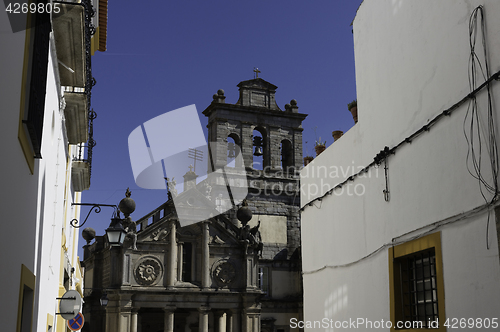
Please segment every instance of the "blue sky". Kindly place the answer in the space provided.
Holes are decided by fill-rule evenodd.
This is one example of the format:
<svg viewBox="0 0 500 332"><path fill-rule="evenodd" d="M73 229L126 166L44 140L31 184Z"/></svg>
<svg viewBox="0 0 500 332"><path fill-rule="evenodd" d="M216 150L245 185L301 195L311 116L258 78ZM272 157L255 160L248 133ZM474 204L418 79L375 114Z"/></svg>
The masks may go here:
<svg viewBox="0 0 500 332"><path fill-rule="evenodd" d="M137 126L163 113L192 104L196 105L204 130L208 120L200 113L212 102L212 96L219 89L225 89L226 103L235 103L238 98L238 82L254 78L254 66L261 70L260 77L277 86L276 101L281 110L292 99L296 98L299 112L309 114L303 124L304 155L314 155L314 143L319 137L329 145L333 142L332 130L348 131L354 124L347 106L356 96L353 39L351 23L362 0L322 0L188 1L167 1L151 0L145 3L128 1L109 1L107 52L97 52L92 58L92 70L97 82L92 91L92 107L98 115L94 123L94 138L97 143L94 149L90 190L84 192L82 202L110 204L118 204L129 186L138 208L131 216L135 221L161 204L167 199L167 191L142 189L135 185L128 152L128 136ZM92 213L84 227L93 227L100 236L109 225L112 210L104 207L100 214ZM84 207L81 216L82 222L89 209ZM80 244L86 243L81 237Z"/></svg>

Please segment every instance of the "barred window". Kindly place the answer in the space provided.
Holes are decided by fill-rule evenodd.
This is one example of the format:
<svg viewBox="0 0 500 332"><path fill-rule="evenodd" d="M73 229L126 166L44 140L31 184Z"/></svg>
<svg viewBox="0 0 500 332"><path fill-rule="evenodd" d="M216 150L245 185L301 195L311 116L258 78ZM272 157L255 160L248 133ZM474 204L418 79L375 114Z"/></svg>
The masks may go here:
<svg viewBox="0 0 500 332"><path fill-rule="evenodd" d="M392 324L391 331L429 330L438 331L446 331L445 323L444 288L442 265L441 238L440 231L396 246L389 249L389 274L390 280L391 320Z"/></svg>
<svg viewBox="0 0 500 332"><path fill-rule="evenodd" d="M399 304L401 308L402 317L398 317L400 321L422 322L422 327L429 328L429 323L438 320L438 305L436 275L436 260L434 247L426 250L410 255L397 258L394 264L401 284Z"/></svg>

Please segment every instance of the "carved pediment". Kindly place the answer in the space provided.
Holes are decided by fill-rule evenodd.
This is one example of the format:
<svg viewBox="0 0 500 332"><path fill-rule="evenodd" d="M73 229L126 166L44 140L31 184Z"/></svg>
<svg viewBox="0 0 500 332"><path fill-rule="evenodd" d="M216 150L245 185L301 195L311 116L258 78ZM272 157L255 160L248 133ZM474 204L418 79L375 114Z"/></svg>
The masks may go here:
<svg viewBox="0 0 500 332"><path fill-rule="evenodd" d="M180 226L183 227L217 216L219 213L214 202L208 199L205 194L201 193L198 189L198 187L193 187L193 188L183 192L177 196L173 198L178 219L180 220Z"/></svg>

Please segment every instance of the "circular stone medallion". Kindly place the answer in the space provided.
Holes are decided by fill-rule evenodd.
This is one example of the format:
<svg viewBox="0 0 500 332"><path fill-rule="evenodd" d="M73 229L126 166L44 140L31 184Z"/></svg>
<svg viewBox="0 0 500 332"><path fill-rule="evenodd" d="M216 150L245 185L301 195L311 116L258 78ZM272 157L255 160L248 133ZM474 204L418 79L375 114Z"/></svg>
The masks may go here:
<svg viewBox="0 0 500 332"><path fill-rule="evenodd" d="M163 273L163 269L161 263L156 257L149 256L141 258L135 265L134 274L135 279L138 284L147 286L155 284L161 277Z"/></svg>
<svg viewBox="0 0 500 332"><path fill-rule="evenodd" d="M216 282L221 286L227 286L233 282L236 278L236 269L233 264L226 260L222 260L214 264L213 273L213 277Z"/></svg>

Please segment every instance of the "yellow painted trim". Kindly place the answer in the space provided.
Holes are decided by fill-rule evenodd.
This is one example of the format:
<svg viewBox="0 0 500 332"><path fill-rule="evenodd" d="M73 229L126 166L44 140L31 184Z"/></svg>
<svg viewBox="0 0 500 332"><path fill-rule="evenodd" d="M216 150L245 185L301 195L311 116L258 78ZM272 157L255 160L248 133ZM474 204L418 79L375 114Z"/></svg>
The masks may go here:
<svg viewBox="0 0 500 332"><path fill-rule="evenodd" d="M20 114L18 130L18 138L24 155L31 173L32 175L34 172L34 167L35 161L34 154L28 134L23 124L23 120L25 115L26 93L28 89L27 85L30 60L30 54L31 36L33 29L28 28L32 19L32 15L28 13L26 22L27 26L25 34L25 43L23 65L22 80L21 85L20 108Z"/></svg>
<svg viewBox="0 0 500 332"><path fill-rule="evenodd" d="M389 255L389 279L390 301L390 318L392 323L391 332L421 331L438 332L447 331L446 327L443 325L446 320L444 287L442 254L441 239L441 232L437 232L423 237L388 249ZM430 248L434 248L436 260L436 276L438 301L439 323L439 328L435 329L428 329L424 328L420 329L396 329L396 313L395 302L396 302L394 270L394 259L400 257Z"/></svg>
<svg viewBox="0 0 500 332"><path fill-rule="evenodd" d="M50 314L47 314L47 318L46 331L49 331L49 327L55 327L53 326L54 322L54 316Z"/></svg>
<svg viewBox="0 0 500 332"><path fill-rule="evenodd" d="M66 251L67 253L68 249L66 245L67 240L65 232L65 230L63 227L62 232L62 249L63 249L65 253Z"/></svg>
<svg viewBox="0 0 500 332"><path fill-rule="evenodd" d="M77 255L77 261L75 265L75 277L79 279L80 281L76 283L75 287L82 297L83 298L84 297L83 292L83 275L82 266L81 266L79 257Z"/></svg>
<svg viewBox="0 0 500 332"><path fill-rule="evenodd" d="M33 310L34 302L35 280L35 275L23 264L21 264L20 288L19 293L18 309L17 318L17 327L15 331L20 332L21 328L21 324L23 308L24 288L26 287L30 288L33 292L33 304L31 314L32 317L31 322L33 322ZM30 332L32 328L30 325Z"/></svg>
<svg viewBox="0 0 500 332"><path fill-rule="evenodd" d="M77 228L71 227L72 235L73 239L71 256L71 260L73 260L76 255L77 257L78 249L78 245L77 245L79 237L79 229ZM78 211L79 206L76 206L75 213L75 217L73 218L79 218L77 211ZM76 262L76 263L72 261L71 263L73 267L74 266L79 265L79 261ZM74 197L78 199L78 203L80 200L77 193Z"/></svg>

